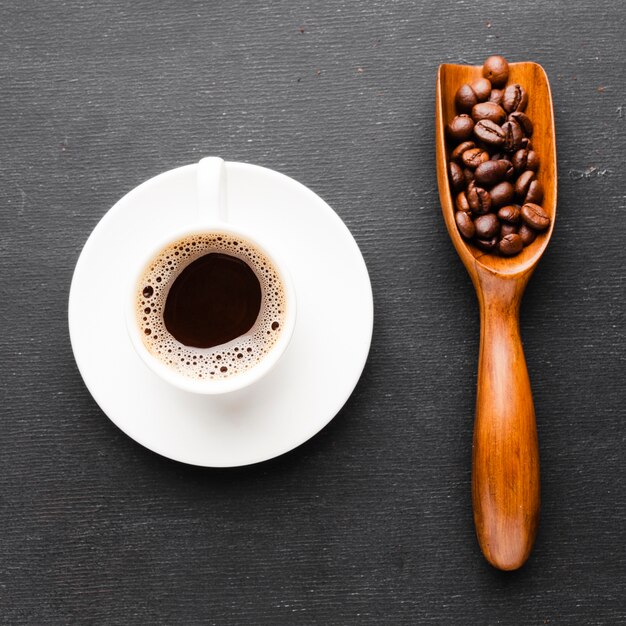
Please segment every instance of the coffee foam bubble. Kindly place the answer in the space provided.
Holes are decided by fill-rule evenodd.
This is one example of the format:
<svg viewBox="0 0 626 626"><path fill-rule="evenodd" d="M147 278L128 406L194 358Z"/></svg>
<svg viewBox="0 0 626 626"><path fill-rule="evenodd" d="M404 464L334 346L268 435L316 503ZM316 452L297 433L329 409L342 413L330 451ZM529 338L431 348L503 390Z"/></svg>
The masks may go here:
<svg viewBox="0 0 626 626"><path fill-rule="evenodd" d="M285 324L287 303L279 274L269 259L255 246L248 241L239 237L217 232L187 236L165 247L150 263L137 284L136 307L136 317L144 345L151 354L163 363L189 378L222 380L231 378L248 370L260 362L276 343ZM166 328L163 317L163 312L170 287L183 270L193 261L212 252L218 252L242 259L253 270L261 285L262 298L260 310L256 322L247 333L225 344L209 348L201 348L186 346L175 339Z"/></svg>

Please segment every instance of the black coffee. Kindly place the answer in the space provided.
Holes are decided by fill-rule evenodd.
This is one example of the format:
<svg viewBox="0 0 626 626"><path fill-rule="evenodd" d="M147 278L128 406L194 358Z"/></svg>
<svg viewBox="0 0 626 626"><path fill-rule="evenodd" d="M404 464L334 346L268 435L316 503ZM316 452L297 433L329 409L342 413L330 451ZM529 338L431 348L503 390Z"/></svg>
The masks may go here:
<svg viewBox="0 0 626 626"><path fill-rule="evenodd" d="M184 268L169 289L163 313L163 317L166 328L175 339L186 346L201 348L211 348L228 342L248 332L256 322L261 306L262 294L259 280L254 272L242 259L226 254L214 252L200 257Z"/></svg>
<svg viewBox="0 0 626 626"><path fill-rule="evenodd" d="M287 305L281 278L270 260L253 244L238 237L220 233L206 233L187 237L165 247L147 267L137 286L137 319L146 348L163 363L191 378L224 379L245 371L260 361L276 342L284 326Z"/></svg>

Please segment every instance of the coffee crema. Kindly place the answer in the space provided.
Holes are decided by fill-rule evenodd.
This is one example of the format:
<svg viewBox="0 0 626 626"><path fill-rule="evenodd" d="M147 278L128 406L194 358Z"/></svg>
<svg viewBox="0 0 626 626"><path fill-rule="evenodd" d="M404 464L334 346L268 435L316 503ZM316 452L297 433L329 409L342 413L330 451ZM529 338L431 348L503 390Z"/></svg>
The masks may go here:
<svg viewBox="0 0 626 626"><path fill-rule="evenodd" d="M287 304L281 278L271 261L252 243L238 236L215 232L187 236L163 248L147 267L137 284L136 315L144 345L153 356L179 373L194 379L228 379L253 367L263 359L276 343L285 324Z"/></svg>

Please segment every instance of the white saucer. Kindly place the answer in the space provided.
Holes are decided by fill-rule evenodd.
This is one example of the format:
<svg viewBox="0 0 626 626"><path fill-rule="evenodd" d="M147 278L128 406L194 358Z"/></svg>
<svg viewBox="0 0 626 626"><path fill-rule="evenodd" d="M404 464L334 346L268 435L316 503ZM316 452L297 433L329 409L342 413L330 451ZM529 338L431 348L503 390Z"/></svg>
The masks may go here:
<svg viewBox="0 0 626 626"><path fill-rule="evenodd" d="M298 304L298 315L292 341L278 364L268 375L247 389L218 397L190 394L167 385L153 374L134 351L124 326L124 279L138 251L193 219L196 164L183 167L158 175L128 193L104 216L87 241L76 266L69 297L69 329L76 362L87 387L105 414L123 431L140 444L168 458L195 465L211 467L239 466L267 460L293 449L320 431L339 412L359 380L370 348L373 323L373 299L368 273L358 246L340 218L321 198L298 182L272 170L248 164L227 162L229 221L255 233L279 252L292 273Z"/></svg>

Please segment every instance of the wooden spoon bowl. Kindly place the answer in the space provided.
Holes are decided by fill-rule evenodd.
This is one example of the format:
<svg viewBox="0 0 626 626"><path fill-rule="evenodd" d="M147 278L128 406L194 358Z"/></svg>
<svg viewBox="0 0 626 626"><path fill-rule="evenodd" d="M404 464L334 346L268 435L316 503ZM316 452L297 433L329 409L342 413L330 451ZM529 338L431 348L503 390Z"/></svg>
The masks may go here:
<svg viewBox="0 0 626 626"><path fill-rule="evenodd" d="M538 178L544 189L543 207L551 217L550 227L516 256L507 258L481 250L462 238L455 223L455 210L447 170L450 151L445 141L445 126L455 115L454 96L459 87L482 76L481 66L440 65L438 74L436 96L436 153L439 193L445 222L452 241L473 282L479 303L481 326L472 475L472 496L477 537L483 553L491 564L502 570L516 570L526 561L532 548L538 524L540 503L538 443L531 389L519 331L519 309L524 290L550 239L556 217L557 179L555 137L551 92L545 72L537 63L511 63L508 84L520 83L530 95L526 113L534 124L532 144L539 157Z"/></svg>

